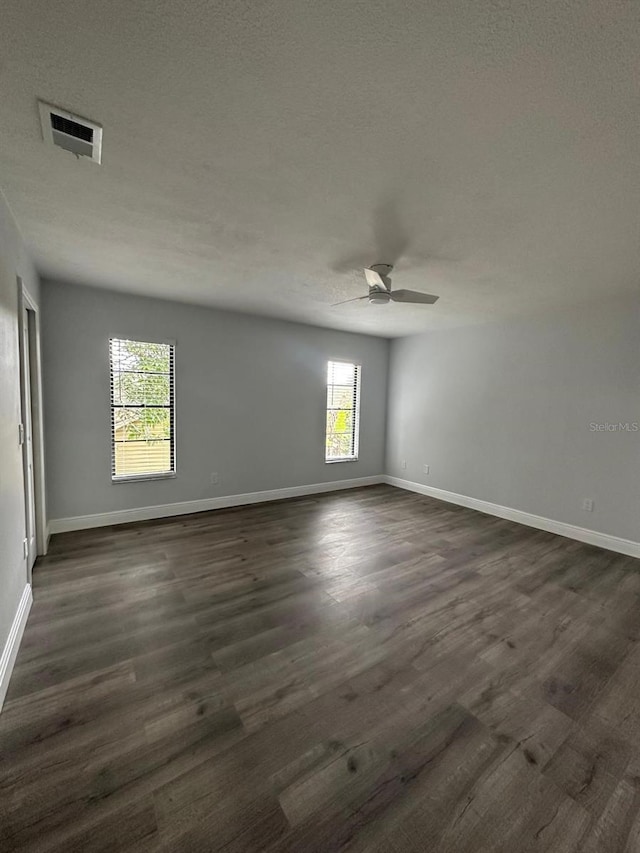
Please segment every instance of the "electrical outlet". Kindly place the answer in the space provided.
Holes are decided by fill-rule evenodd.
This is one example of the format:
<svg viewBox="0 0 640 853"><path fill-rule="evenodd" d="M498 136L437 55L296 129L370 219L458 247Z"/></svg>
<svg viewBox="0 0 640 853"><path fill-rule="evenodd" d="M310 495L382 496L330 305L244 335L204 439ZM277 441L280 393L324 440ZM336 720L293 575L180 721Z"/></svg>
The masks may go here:
<svg viewBox="0 0 640 853"><path fill-rule="evenodd" d="M594 503L593 499L584 498L582 506L583 510L588 512L592 512L594 508Z"/></svg>
<svg viewBox="0 0 640 853"><path fill-rule="evenodd" d="M219 481L218 473L216 472L212 472L210 476L210 481L212 485L217 485Z"/></svg>
<svg viewBox="0 0 640 853"><path fill-rule="evenodd" d="M430 467L428 464L424 464L423 467L423 473L427 475L428 475L430 471Z"/></svg>
<svg viewBox="0 0 640 853"><path fill-rule="evenodd" d="M407 466L407 464L406 460L402 460L401 464L401 468L404 470L406 470Z"/></svg>

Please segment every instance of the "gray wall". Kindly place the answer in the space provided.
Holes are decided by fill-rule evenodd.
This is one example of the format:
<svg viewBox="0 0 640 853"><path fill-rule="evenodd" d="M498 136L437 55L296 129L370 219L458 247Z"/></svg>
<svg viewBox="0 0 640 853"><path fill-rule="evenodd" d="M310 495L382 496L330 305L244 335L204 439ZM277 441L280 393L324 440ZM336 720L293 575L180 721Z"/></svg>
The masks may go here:
<svg viewBox="0 0 640 853"><path fill-rule="evenodd" d="M25 505L21 449L18 443L18 425L21 421L18 325L18 297L17 276L21 276L31 296L37 303L39 296L38 277L28 257L12 216L0 193L0 654L4 647L27 579L26 564L23 555L23 540L25 536Z"/></svg>
<svg viewBox="0 0 640 853"><path fill-rule="evenodd" d="M617 299L537 318L429 334L395 340L391 347L387 458L388 474L406 479L639 542L640 538L640 432L591 432L590 423L640 422L640 299ZM584 497L596 501L593 513L582 510ZM423 474L424 463L430 465L430 475Z"/></svg>
<svg viewBox="0 0 640 853"><path fill-rule="evenodd" d="M205 498L382 474L384 467L388 359L389 341L375 338L55 282L45 281L42 286L43 320L43 356L49 517L54 519ZM172 480L112 484L110 478L110 434L108 343L109 336L176 341L176 413L178 477ZM362 363L360 456L357 462L324 464L324 422L326 362L333 358ZM210 473L219 473L219 485L210 485Z"/></svg>

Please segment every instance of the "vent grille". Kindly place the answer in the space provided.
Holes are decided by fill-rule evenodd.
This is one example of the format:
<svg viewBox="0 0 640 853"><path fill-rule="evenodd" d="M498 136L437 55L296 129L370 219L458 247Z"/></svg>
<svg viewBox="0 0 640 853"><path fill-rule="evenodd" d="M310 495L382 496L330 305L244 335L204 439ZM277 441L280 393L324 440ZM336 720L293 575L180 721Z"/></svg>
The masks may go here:
<svg viewBox="0 0 640 853"><path fill-rule="evenodd" d="M101 163L102 127L94 122L46 103L39 101L39 108L44 141L73 153L77 157L87 158L97 163Z"/></svg>
<svg viewBox="0 0 640 853"><path fill-rule="evenodd" d="M55 113L50 113L51 125L53 129L90 143L92 142L94 133L92 128L67 118Z"/></svg>

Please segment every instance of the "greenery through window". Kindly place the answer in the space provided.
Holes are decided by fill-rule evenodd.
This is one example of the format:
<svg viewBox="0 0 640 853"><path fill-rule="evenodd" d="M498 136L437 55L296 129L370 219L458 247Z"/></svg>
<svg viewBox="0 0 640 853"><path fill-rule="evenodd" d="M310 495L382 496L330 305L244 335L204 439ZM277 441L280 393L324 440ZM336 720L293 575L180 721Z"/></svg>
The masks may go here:
<svg viewBox="0 0 640 853"><path fill-rule="evenodd" d="M352 363L331 361L328 363L327 384L326 439L326 461L356 460L358 456L360 366Z"/></svg>
<svg viewBox="0 0 640 853"><path fill-rule="evenodd" d="M110 342L112 463L112 479L119 479L171 474L175 472L174 364L174 348L172 344L153 343L112 338Z"/></svg>

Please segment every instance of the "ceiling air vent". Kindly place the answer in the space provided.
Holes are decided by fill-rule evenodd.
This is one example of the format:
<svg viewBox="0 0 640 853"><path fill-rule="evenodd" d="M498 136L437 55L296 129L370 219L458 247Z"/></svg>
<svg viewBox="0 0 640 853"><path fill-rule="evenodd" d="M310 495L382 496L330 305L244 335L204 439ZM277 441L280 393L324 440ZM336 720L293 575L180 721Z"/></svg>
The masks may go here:
<svg viewBox="0 0 640 853"><path fill-rule="evenodd" d="M43 102L39 102L39 107L43 136L45 141L69 151L79 157L86 157L97 163L101 163L102 131L102 126L54 106Z"/></svg>

